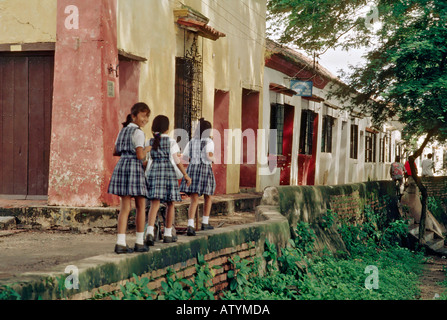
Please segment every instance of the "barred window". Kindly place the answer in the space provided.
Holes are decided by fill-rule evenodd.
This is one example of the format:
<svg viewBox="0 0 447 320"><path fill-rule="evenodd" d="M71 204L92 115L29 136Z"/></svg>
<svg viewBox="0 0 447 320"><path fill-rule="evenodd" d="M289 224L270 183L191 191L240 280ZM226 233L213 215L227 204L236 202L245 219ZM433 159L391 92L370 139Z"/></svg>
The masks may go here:
<svg viewBox="0 0 447 320"><path fill-rule="evenodd" d="M391 137L387 134L388 135L384 135L383 138L380 139L380 150L379 161L382 162L391 162Z"/></svg>
<svg viewBox="0 0 447 320"><path fill-rule="evenodd" d="M367 130L366 132L365 130L365 162L375 162L376 160L376 134L372 132Z"/></svg>
<svg viewBox="0 0 447 320"><path fill-rule="evenodd" d="M316 115L313 111L309 110L302 110L301 121L300 138L300 142L299 153L302 154L311 155L313 147L313 125Z"/></svg>
<svg viewBox="0 0 447 320"><path fill-rule="evenodd" d="M352 124L351 123L350 138L350 158L353 159L358 159L358 125Z"/></svg>
<svg viewBox="0 0 447 320"><path fill-rule="evenodd" d="M321 152L331 153L332 151L332 136L333 126L336 120L332 117L327 115L323 117L322 128L322 135Z"/></svg>
<svg viewBox="0 0 447 320"><path fill-rule="evenodd" d="M186 45L188 33L185 30L185 49L184 56L176 58L175 98L175 105L174 124L176 129L183 129L187 131L190 138L192 131L192 122L197 120L201 117L202 113L203 69L202 56L198 44L197 35L193 35L192 42L189 47Z"/></svg>
<svg viewBox="0 0 447 320"><path fill-rule="evenodd" d="M283 142L284 120L284 105L278 104L271 104L270 127L270 129L276 129L277 131L277 135L276 150L275 154L280 155L284 154L283 153Z"/></svg>

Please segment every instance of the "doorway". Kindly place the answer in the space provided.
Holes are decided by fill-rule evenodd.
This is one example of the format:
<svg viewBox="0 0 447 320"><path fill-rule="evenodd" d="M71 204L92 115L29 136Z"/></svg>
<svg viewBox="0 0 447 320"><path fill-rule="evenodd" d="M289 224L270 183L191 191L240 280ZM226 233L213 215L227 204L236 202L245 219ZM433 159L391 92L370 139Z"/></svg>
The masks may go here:
<svg viewBox="0 0 447 320"><path fill-rule="evenodd" d="M293 137L294 115L294 107L290 105L284 104L284 124L283 129L282 154L284 157L284 161L281 167L280 180L280 185L290 185L291 177L292 150L293 142Z"/></svg>
<svg viewBox="0 0 447 320"><path fill-rule="evenodd" d="M316 153L318 126L318 114L310 110L302 110L301 118L300 139L298 162L298 185L314 185L315 181L316 157Z"/></svg>
<svg viewBox="0 0 447 320"><path fill-rule="evenodd" d="M225 130L229 128L229 115L230 95L228 91L215 90L214 105L214 109L213 128L219 133L218 137L214 136L215 149L215 153L214 155L218 161L213 164L213 169L216 181L216 187L215 194L226 194L227 178L227 165L225 157L225 148L227 147L225 143Z"/></svg>
<svg viewBox="0 0 447 320"><path fill-rule="evenodd" d="M54 67L54 52L37 52L35 53L0 53L0 195L11 195L19 199L46 197L48 193L52 106Z"/></svg>
<svg viewBox="0 0 447 320"><path fill-rule="evenodd" d="M243 89L242 96L242 111L241 118L242 126L241 130L243 135L241 143L242 149L241 153L242 157L240 167L240 189L251 189L256 188L257 172L257 135L259 116L259 92L246 89ZM248 138L244 138L244 136L252 138L253 142Z"/></svg>

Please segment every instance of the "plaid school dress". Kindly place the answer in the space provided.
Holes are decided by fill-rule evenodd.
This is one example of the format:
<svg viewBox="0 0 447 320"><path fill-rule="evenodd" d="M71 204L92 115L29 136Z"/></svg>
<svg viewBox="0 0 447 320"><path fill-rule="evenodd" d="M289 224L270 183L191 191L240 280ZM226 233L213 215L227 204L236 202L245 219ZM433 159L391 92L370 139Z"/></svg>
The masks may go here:
<svg viewBox="0 0 447 320"><path fill-rule="evenodd" d="M181 202L181 196L179 190L178 182L173 165L170 160L171 144L170 137L161 135L160 147L156 150L152 149L150 153L152 160L152 162L146 176L150 186L148 199L158 199L163 202ZM153 146L155 139L150 139L150 145Z"/></svg>
<svg viewBox="0 0 447 320"><path fill-rule="evenodd" d="M134 133L139 128L135 126L127 126L121 130L118 136L115 147L116 147L116 152L121 156L113 172L108 189L108 193L120 196L142 196L147 197L149 187L145 175L142 161L137 159L135 147L133 146L132 139Z"/></svg>
<svg viewBox="0 0 447 320"><path fill-rule="evenodd" d="M180 187L180 191L187 194L196 193L200 196L204 194L209 195L213 195L215 190L216 184L214 174L212 169L212 165L208 160L206 156L206 146L208 142L207 140L191 139L189 149L190 161L186 171L192 181L189 187L186 184L186 180L182 179Z"/></svg>

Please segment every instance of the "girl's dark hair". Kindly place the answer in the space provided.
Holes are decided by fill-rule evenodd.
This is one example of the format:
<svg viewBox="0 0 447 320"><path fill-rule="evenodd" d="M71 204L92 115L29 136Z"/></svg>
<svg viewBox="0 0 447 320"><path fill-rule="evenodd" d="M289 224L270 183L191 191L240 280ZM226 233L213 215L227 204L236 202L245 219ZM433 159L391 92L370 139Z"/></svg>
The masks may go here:
<svg viewBox="0 0 447 320"><path fill-rule="evenodd" d="M200 131L199 129L200 134L200 138L208 138L211 131L209 130L213 128L212 127L211 123L203 118L199 119L199 125ZM207 136L203 136L203 134L206 130Z"/></svg>
<svg viewBox="0 0 447 320"><path fill-rule="evenodd" d="M160 116L155 117L152 124L152 132L154 136L154 143L152 147L152 149L157 150L160 145L161 138L161 134L165 132L169 129L169 118L163 115L158 115Z"/></svg>
<svg viewBox="0 0 447 320"><path fill-rule="evenodd" d="M136 117L140 112L144 112L150 114L150 109L147 104L143 103L144 102L141 102L134 104L132 108L131 109L131 113L127 115L126 121L122 123L123 127L126 127L133 121L132 116Z"/></svg>

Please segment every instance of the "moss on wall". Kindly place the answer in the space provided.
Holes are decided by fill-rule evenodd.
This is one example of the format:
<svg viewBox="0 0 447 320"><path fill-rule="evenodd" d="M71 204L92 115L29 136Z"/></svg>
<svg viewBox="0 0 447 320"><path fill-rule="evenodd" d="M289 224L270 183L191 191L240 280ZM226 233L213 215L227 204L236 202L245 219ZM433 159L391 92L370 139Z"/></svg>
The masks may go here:
<svg viewBox="0 0 447 320"><path fill-rule="evenodd" d="M304 222L308 223L315 233L316 237L315 250L319 251L327 249L335 253L341 251L346 251L343 241L337 231L335 225L330 228L322 228L321 222L327 214L329 209L340 215L358 221L361 217L365 204L374 207L379 205L379 200L385 196L389 197L392 201L396 199L393 194L394 187L391 181L370 181L368 182L347 185L327 186L288 186L272 187L266 188L261 204L277 205L281 214L285 216L289 223L292 233L298 222ZM397 215L397 209L390 212Z"/></svg>

